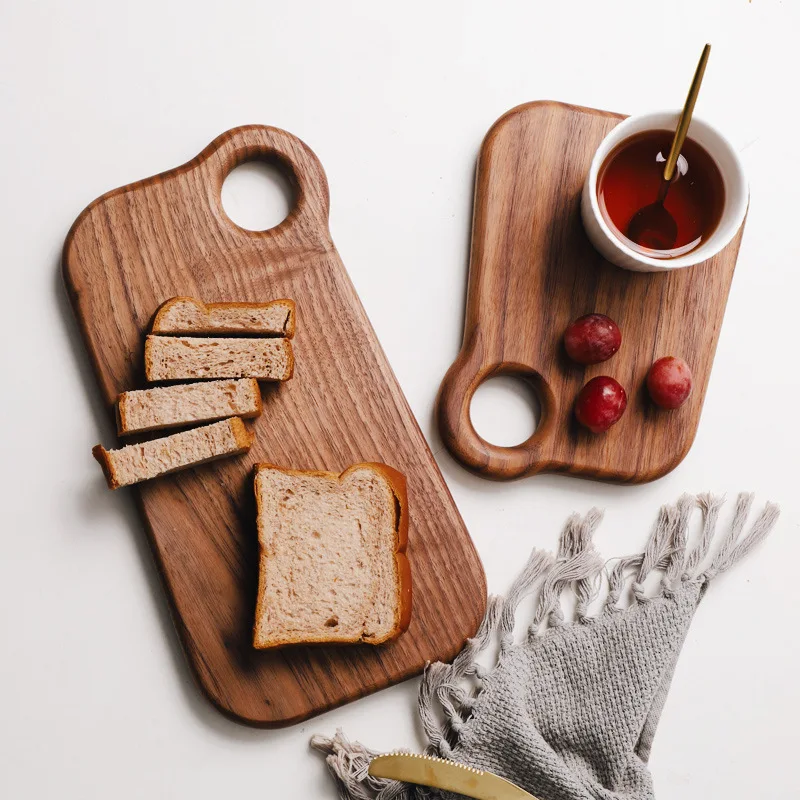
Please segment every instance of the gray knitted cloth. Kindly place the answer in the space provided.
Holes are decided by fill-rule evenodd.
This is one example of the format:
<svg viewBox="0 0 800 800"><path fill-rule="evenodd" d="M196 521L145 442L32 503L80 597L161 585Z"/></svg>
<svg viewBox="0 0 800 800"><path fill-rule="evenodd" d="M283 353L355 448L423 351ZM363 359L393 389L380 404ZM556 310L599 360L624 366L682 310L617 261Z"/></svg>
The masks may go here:
<svg viewBox="0 0 800 800"><path fill-rule="evenodd" d="M713 547L722 499L708 495L684 496L674 505L663 507L644 552L604 564L592 546L592 533L603 516L595 509L582 518L573 515L562 532L557 556L536 549L505 599L490 598L487 614L479 631L450 665L435 663L426 668L417 704L428 742L427 753L500 774L543 800L651 800L655 795L648 763L651 744L680 650L697 606L712 579L741 558L767 535L779 515L777 506L767 503L746 535L742 535L754 499L740 494L730 528ZM431 794L426 789L369 777L366 768L375 753L337 733L333 739L314 737L312 746L324 752L343 800L410 800ZM523 596L537 592L534 618L519 642L514 640L515 612ZM500 642L495 666L487 670L476 659L492 642ZM694 509L702 510L702 527L692 548L686 544ZM568 592L574 597L574 619L566 621L561 596Z"/></svg>

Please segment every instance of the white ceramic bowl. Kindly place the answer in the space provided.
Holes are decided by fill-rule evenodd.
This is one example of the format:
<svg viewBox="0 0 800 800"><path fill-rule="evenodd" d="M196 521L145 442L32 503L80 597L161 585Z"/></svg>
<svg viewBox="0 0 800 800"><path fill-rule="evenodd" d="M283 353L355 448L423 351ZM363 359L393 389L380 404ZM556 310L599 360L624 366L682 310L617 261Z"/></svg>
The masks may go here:
<svg viewBox="0 0 800 800"><path fill-rule="evenodd" d="M692 119L688 135L706 149L719 167L724 183L725 198L721 219L714 233L697 248L684 255L668 259L651 258L627 246L611 229L601 213L597 196L597 179L599 171L609 153L623 140L642 131L658 129L675 130L681 111L663 111L629 117L612 130L601 143L593 159L582 193L581 211L584 227L594 247L609 261L626 269L645 272L665 271L690 266L706 260L722 250L735 236L742 224L748 207L749 193L746 179L740 159L727 139L712 126L696 117Z"/></svg>

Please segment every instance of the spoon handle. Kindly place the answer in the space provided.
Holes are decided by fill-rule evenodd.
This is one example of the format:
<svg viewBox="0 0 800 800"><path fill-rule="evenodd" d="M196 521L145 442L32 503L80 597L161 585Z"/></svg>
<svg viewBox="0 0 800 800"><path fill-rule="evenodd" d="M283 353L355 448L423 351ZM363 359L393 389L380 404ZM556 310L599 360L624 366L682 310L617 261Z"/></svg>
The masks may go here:
<svg viewBox="0 0 800 800"><path fill-rule="evenodd" d="M679 155L687 135L693 112L710 53L711 45L706 43L700 58L682 111L672 144L664 169L663 177L667 185L672 180Z"/></svg>

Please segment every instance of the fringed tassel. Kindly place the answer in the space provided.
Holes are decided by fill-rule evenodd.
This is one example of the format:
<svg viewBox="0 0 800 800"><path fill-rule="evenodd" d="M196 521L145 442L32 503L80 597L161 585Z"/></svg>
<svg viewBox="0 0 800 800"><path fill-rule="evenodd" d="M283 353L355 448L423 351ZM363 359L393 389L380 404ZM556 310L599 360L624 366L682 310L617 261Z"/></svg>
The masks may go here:
<svg viewBox="0 0 800 800"><path fill-rule="evenodd" d="M336 783L339 797L343 800L410 800L412 796L411 792L405 784L398 782L371 776L368 772L370 761L379 754L356 742L349 742L340 729L332 739L317 735L311 738L311 747L325 754L327 766Z"/></svg>
<svg viewBox="0 0 800 800"><path fill-rule="evenodd" d="M574 584L576 588L579 604L582 598L587 606L592 596L591 582L601 573L603 562L592 546L592 534L602 519L602 512L593 508L586 516L572 515L568 521L560 537L557 562L545 573L537 610L528 631L529 639L536 636L543 621L547 621L553 628L564 624L564 617L560 602L561 593L567 586Z"/></svg>
<svg viewBox="0 0 800 800"><path fill-rule="evenodd" d="M725 501L724 496L714 496L708 492L698 496L697 501L703 515L703 525L701 535L699 540L689 556L684 566L682 578L687 581L696 574L701 564L707 557L713 540L720 511Z"/></svg>
<svg viewBox="0 0 800 800"><path fill-rule="evenodd" d="M699 576L707 582L720 573L725 571L745 556L767 536L776 523L780 513L779 507L773 503L767 503L761 513L756 519L752 526L749 534L739 541L753 502L753 494L739 494L736 510L730 531L724 540L720 549L708 568Z"/></svg>
<svg viewBox="0 0 800 800"><path fill-rule="evenodd" d="M676 583L680 580L686 555L689 522L694 511L697 507L697 499L685 493L678 501L673 514L674 523L671 536L671 545L668 557L669 561L666 567L662 582L663 591L668 594L672 591Z"/></svg>
<svg viewBox="0 0 800 800"><path fill-rule="evenodd" d="M648 598L645 592L644 584L649 574L662 565L666 566L671 556L672 533L675 526L676 516L675 506L663 506L660 510L658 518L644 551L638 573L632 585L632 591L637 602L645 602Z"/></svg>
<svg viewBox="0 0 800 800"><path fill-rule="evenodd" d="M616 560L613 567L608 574L608 592L604 608L605 613L614 613L622 610L618 605L629 576L640 569L644 557L642 553L620 558Z"/></svg>
<svg viewBox="0 0 800 800"><path fill-rule="evenodd" d="M429 742L428 753L448 758L458 738L459 733L471 711L476 693L470 694L459 684L467 677L474 677L480 685L484 672L476 659L494 637L499 624L503 605L502 598L493 596L488 599L487 612L475 637L469 639L463 649L449 666L438 662L426 667L420 687L418 698L418 713ZM436 701L445 718L443 724L436 712Z"/></svg>
<svg viewBox="0 0 800 800"><path fill-rule="evenodd" d="M644 602L662 594L671 595L681 582L701 580L704 584L743 557L768 535L780 514L776 504L768 503L754 524L750 534L740 541L753 501L752 495L742 494L738 497L736 508L730 531L724 536L719 550L709 565L701 570L703 564L707 559L713 543L720 512L725 498L702 493L697 498L684 494L676 504L662 507L643 553L618 559L608 574L608 594L605 605L605 614L620 611L619 603L630 576L634 576L630 585L636 602ZM703 525L699 540L686 557L689 524L693 513L699 506L703 516ZM664 571L659 591L648 594L644 585L649 575L656 571Z"/></svg>
<svg viewBox="0 0 800 800"><path fill-rule="evenodd" d="M578 526L574 529L575 535L569 543L571 555L576 556L583 551L593 551L597 556L594 569L575 583L576 605L576 619L580 622L586 622L590 620L588 612L589 606L599 592L602 564L593 547L593 535L603 518L603 511L593 507L587 514Z"/></svg>
<svg viewBox="0 0 800 800"><path fill-rule="evenodd" d="M499 626L500 640L500 653L501 657L509 650L513 643L513 631L515 623L515 614L522 599L533 591L533 586L545 572L553 567L555 560L551 554L545 551L535 549L532 553L523 570L511 586L502 607Z"/></svg>
<svg viewBox="0 0 800 800"><path fill-rule="evenodd" d="M754 500L754 495L747 493L741 493L737 498L734 515L730 529L722 539L720 546L709 567L704 572L710 577L717 574L719 565L727 561L735 546L744 528Z"/></svg>

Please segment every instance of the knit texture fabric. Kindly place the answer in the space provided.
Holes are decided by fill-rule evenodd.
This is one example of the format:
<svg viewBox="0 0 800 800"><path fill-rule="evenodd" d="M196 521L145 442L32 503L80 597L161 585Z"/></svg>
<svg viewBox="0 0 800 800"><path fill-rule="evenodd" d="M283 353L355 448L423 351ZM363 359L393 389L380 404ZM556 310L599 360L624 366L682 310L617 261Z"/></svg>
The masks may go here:
<svg viewBox="0 0 800 800"><path fill-rule="evenodd" d="M435 663L427 668L420 689L418 708L428 740L427 753L501 775L543 800L653 800L654 792L648 761L652 741L684 639L696 609L712 578L740 559L765 537L778 517L777 505L767 504L746 535L742 535L754 498L740 494L730 529L713 548L722 498L684 496L674 506L664 506L643 552L605 565L592 545L592 533L603 516L595 509L584 517L572 516L561 535L557 556L536 549L505 599L490 597L487 614L479 631L450 665ZM377 753L347 739L339 732L331 739L315 736L311 745L325 753L342 800L409 800L430 795L430 790L368 776L368 763ZM515 638L516 609L523 596L536 592L536 610L524 636ZM703 524L694 547L686 547L690 520L696 507L702 510ZM484 668L476 658L493 642L500 648L494 668ZM575 619L567 621L561 604L565 592L574 593Z"/></svg>

